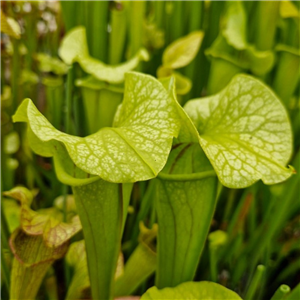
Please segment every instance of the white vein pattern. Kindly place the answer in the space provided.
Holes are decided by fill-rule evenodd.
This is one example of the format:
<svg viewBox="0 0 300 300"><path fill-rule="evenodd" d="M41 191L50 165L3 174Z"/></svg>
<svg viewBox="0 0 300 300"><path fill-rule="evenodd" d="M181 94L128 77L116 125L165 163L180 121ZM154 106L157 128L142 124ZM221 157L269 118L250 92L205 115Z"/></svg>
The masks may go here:
<svg viewBox="0 0 300 300"><path fill-rule="evenodd" d="M118 111L113 128L104 128L96 133L84 138L69 135L55 129L37 109L30 99L24 100L14 117L14 121L28 122L31 130L42 144L51 141L50 145L46 143L46 147L52 147L53 154L57 141L64 144L73 162L81 169L88 173L99 176L105 180L113 182L131 182L149 179L155 177L165 164L171 148L173 137L178 136L180 122L177 111L172 98L160 82L150 76L132 72L126 74L124 101ZM39 155L44 150L40 147ZM49 155L49 151L44 153Z"/></svg>
<svg viewBox="0 0 300 300"><path fill-rule="evenodd" d="M260 179L267 184L273 184L281 182L291 176L292 170L285 167L291 155L292 147L292 135L291 126L285 109L274 93L259 81L249 76L243 75L237 75L225 89L218 94L207 98L192 100L186 104L185 109L200 133L199 140L202 147L215 169L221 182L227 187L242 188L248 186Z"/></svg>

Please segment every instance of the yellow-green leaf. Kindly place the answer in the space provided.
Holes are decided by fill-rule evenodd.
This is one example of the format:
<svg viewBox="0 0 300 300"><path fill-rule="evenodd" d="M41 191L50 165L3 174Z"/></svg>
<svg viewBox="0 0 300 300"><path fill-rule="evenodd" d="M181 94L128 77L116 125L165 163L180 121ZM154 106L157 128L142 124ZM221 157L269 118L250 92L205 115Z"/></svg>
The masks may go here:
<svg viewBox="0 0 300 300"><path fill-rule="evenodd" d="M237 49L244 49L247 47L246 34L246 14L244 10L243 4L239 1L230 1L226 2L226 6L225 15L223 34L229 44L233 46Z"/></svg>
<svg viewBox="0 0 300 300"><path fill-rule="evenodd" d="M258 80L246 75L237 75L224 90L214 96L190 101L185 105L185 109L197 128L200 134L199 142L213 166L221 182L227 187L238 188L247 187L260 179L267 184L274 184L285 180L291 176L293 169L285 167L291 155L292 149L292 134L290 122L284 107L272 91Z"/></svg>
<svg viewBox="0 0 300 300"><path fill-rule="evenodd" d="M41 210L36 212L29 208L32 201L32 195L28 189L21 187L17 187L9 191L4 193L4 195L15 199L21 201L21 226L25 233L29 235L42 235L46 245L49 247L57 247L68 241L71 237L81 230L81 224L78 216L74 216L69 223L63 223L63 215L57 209L53 208Z"/></svg>
<svg viewBox="0 0 300 300"><path fill-rule="evenodd" d="M150 179L156 176L163 167L168 157L173 138L177 136L180 126L177 110L174 105L174 100L159 81L150 76L132 72L126 74L125 90L123 104L119 109L114 123L114 127L102 129L96 133L84 138L69 135L55 129L37 109L29 98L24 100L13 117L14 122L28 122L31 136L31 146L39 155L52 156L61 151L61 145L65 146L71 159L79 168L88 173L99 176L105 180L113 182L131 182Z"/></svg>
<svg viewBox="0 0 300 300"><path fill-rule="evenodd" d="M140 49L136 55L132 58L126 62L118 65L112 66L107 65L100 61L90 56L87 44L86 31L84 27L80 26L71 30L64 38L62 42L61 46L59 50L59 54L63 61L67 64L71 64L77 62L80 64L84 71L100 80L105 81L112 83L119 83L124 81L125 73L136 68L140 61L145 61L149 60L148 52L144 49Z"/></svg>
<svg viewBox="0 0 300 300"><path fill-rule="evenodd" d="M14 38L19 39L20 39L21 29L19 24L18 23L18 22L11 18L6 16L1 9L1 32L2 32Z"/></svg>
<svg viewBox="0 0 300 300"><path fill-rule="evenodd" d="M175 69L183 67L189 64L195 57L200 47L204 34L202 31L194 31L188 35L179 39L175 41L166 48L163 54L163 66L167 68Z"/></svg>
<svg viewBox="0 0 300 300"><path fill-rule="evenodd" d="M221 285L211 282L203 281L201 282L186 282L179 285L174 288L165 288L160 290L155 287L148 289L146 293L141 297L141 300L161 300L178 299L183 300L187 299L208 300L241 300L238 294L228 289Z"/></svg>
<svg viewBox="0 0 300 300"><path fill-rule="evenodd" d="M285 0L280 2L280 14L282 18L299 18L299 11L297 7L293 2L294 1L287 1Z"/></svg>
<svg viewBox="0 0 300 300"><path fill-rule="evenodd" d="M36 59L37 59L39 63L39 67L40 71L45 72L52 72L58 75L62 75L67 73L68 69L68 66L62 61L57 58L49 56L49 55L43 53L39 53L37 54L36 55Z"/></svg>

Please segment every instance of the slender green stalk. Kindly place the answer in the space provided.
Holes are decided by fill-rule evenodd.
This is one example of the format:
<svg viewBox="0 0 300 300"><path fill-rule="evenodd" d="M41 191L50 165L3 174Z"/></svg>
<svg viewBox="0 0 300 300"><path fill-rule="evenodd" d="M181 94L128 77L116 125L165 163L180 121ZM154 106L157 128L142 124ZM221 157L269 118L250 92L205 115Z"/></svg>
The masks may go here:
<svg viewBox="0 0 300 300"><path fill-rule="evenodd" d="M93 57L95 55L93 54L92 54L91 50L93 47L93 40L94 36L93 25L93 20L94 22L92 15L93 15L94 3L96 1L83 1L83 8L82 6L83 12L82 10L83 18L83 25L86 29L87 41L89 50Z"/></svg>
<svg viewBox="0 0 300 300"><path fill-rule="evenodd" d="M257 212L256 207L257 209L256 203L256 199L255 195L256 193L254 190L253 195L253 197L249 208L249 212L247 220L248 221L249 235L253 236L251 235L254 233L257 226L257 219L256 221L257 216Z"/></svg>
<svg viewBox="0 0 300 300"><path fill-rule="evenodd" d="M245 296L245 300L253 300L256 293L260 284L260 282L262 278L265 271L265 266L261 265L260 264L257 268L253 278Z"/></svg>
<svg viewBox="0 0 300 300"><path fill-rule="evenodd" d="M226 200L226 204L223 217L222 224L222 228L227 228L228 223L230 214L231 214L233 206L236 196L236 190L229 190L228 199Z"/></svg>
<svg viewBox="0 0 300 300"><path fill-rule="evenodd" d="M274 295L272 296L271 300L284 300L289 292L290 292L290 287L287 285L281 285L276 291Z"/></svg>
<svg viewBox="0 0 300 300"><path fill-rule="evenodd" d="M209 47L216 38L218 35L220 28L220 22L221 14L222 14L225 3L224 1L212 1L210 4L208 18L207 22L208 22L206 33L207 39L207 46Z"/></svg>
<svg viewBox="0 0 300 300"><path fill-rule="evenodd" d="M30 14L26 14L25 16L26 28L26 35L25 44L28 50L28 51L25 57L25 68L31 70L32 66L32 53L36 53L37 44L37 40L36 36L37 34L36 30L37 26L36 21Z"/></svg>
<svg viewBox="0 0 300 300"><path fill-rule="evenodd" d="M137 239L139 234L139 230L140 222L144 220L148 214L150 210L153 203L153 199L155 190L155 181L151 180L146 191L144 196L141 200L141 205L136 218L134 226L132 232L130 232L130 238L132 242L132 247L135 247Z"/></svg>
<svg viewBox="0 0 300 300"><path fill-rule="evenodd" d="M233 214L230 219L228 226L228 230L227 231L229 236L235 236L239 231L236 229L241 229L243 223L244 215L252 201L253 197L252 193L249 193L249 191L245 190L241 197L237 206Z"/></svg>
<svg viewBox="0 0 300 300"><path fill-rule="evenodd" d="M69 31L72 27L76 26L77 22L76 18L77 14L78 11L76 9L80 3L81 2L77 3L74 1L60 1L60 3L62 10L62 14L67 31Z"/></svg>
<svg viewBox="0 0 300 300"><path fill-rule="evenodd" d="M189 22L189 32L201 29L202 28L203 16L204 6L204 2L200 1L194 1L190 3L191 5L190 9Z"/></svg>
<svg viewBox="0 0 300 300"><path fill-rule="evenodd" d="M130 52L131 56L138 52L138 51L142 46L143 33L145 9L145 1L133 1L131 2L130 3L130 18L129 31L130 37L129 35L130 41Z"/></svg>
<svg viewBox="0 0 300 300"><path fill-rule="evenodd" d="M192 1L191 3L190 1L191 8L190 6L189 25L188 31L190 32L201 29L202 27L203 18L204 2L202 1ZM198 70L197 66L202 65L198 63L200 63L201 55L200 50L193 62L188 65L185 69L184 72L186 76L190 78L193 82L194 84L199 80L195 81L194 82L194 77L198 75ZM185 100L188 100L192 98L193 92L196 89L192 87L192 89L189 93L185 98Z"/></svg>
<svg viewBox="0 0 300 300"><path fill-rule="evenodd" d="M8 266L7 263L4 251L7 250L7 255L11 256L10 248L9 245L8 241L10 234L6 218L4 214L4 210L2 198L3 186L3 178L1 178L1 275L3 276L4 282L8 295L9 295L10 287L10 271Z"/></svg>
<svg viewBox="0 0 300 300"><path fill-rule="evenodd" d="M173 6L171 18L171 23L172 29L170 33L171 33L171 42L179 38L183 35L184 31L183 12L183 1L174 1L172 2Z"/></svg>
<svg viewBox="0 0 300 300"><path fill-rule="evenodd" d="M217 282L217 274L218 276L217 267L217 256L216 249L214 247L210 247L209 251L210 257L210 269L211 281L216 282Z"/></svg>
<svg viewBox="0 0 300 300"><path fill-rule="evenodd" d="M260 236L260 241L254 244L256 244L256 248L252 257L252 261L253 263L257 263L262 253L266 248L272 238L280 228L284 222L285 217L291 203L290 201L294 201L294 195L298 185L297 180L292 181L292 178L289 182L294 184L290 185L290 189L286 195L284 203L280 202L280 206L278 205L272 217L272 222L269 223L269 226L267 232L266 230L262 230L262 236Z"/></svg>
<svg viewBox="0 0 300 300"><path fill-rule="evenodd" d="M257 13L255 25L255 42L258 49L263 51L272 49L276 32L277 25L277 21L279 16L279 11L280 1L259 1L257 8Z"/></svg>
<svg viewBox="0 0 300 300"><path fill-rule="evenodd" d="M0 218L1 226L0 224L1 232L1 245L2 245L7 249L9 249L8 242L7 242L9 238L10 234L7 222L4 214L3 197L2 192L3 194L3 184L4 172L3 166L7 163L4 159L4 143L3 138L4 137L0 136L1 140L0 141L0 179L1 177L0 184Z"/></svg>
<svg viewBox="0 0 300 300"><path fill-rule="evenodd" d="M108 61L107 60L107 54L108 46L107 48L108 40L108 33L107 29L108 21L108 7L109 1L94 1L90 3L90 7L89 17L92 23L92 31L90 35L88 35L92 41L91 53L93 57L97 58L104 62Z"/></svg>
<svg viewBox="0 0 300 300"><path fill-rule="evenodd" d="M67 203L68 191L69 187L67 185L63 185L63 195L64 199L63 204L63 221L66 222L67 222ZM66 259L63 260L64 268L64 274L65 282L66 286L69 286L71 281L71 271L67 262L66 263Z"/></svg>
<svg viewBox="0 0 300 300"><path fill-rule="evenodd" d="M72 112L72 98L73 80L73 70L71 67L68 72L67 79L66 101L65 110L65 131L66 133L70 133L71 126Z"/></svg>
<svg viewBox="0 0 300 300"><path fill-rule="evenodd" d="M155 1L154 3L155 17L154 15L156 26L157 24L157 28L161 29L164 28L164 19L165 15L164 11L165 7L165 2L163 1Z"/></svg>
<svg viewBox="0 0 300 300"><path fill-rule="evenodd" d="M74 76L73 72L73 68L71 67L68 71L67 77L66 96L66 102L65 107L66 107L64 123L65 127L65 131L66 133L70 133L71 122L72 102L73 77ZM63 218L66 223L67 220L67 201L68 191L69 187L68 186L64 184L62 187L62 191L64 199L63 204ZM71 271L65 259L64 260L64 272L66 285L68 286L70 282L71 272Z"/></svg>
<svg viewBox="0 0 300 300"><path fill-rule="evenodd" d="M13 51L12 66L12 70L11 74L12 78L11 77L12 97L12 104L13 112L15 112L17 108L19 103L18 104L19 98L18 100L19 90L19 82L20 68L20 64L19 45L19 41L15 39L13 39Z"/></svg>
<svg viewBox="0 0 300 300"><path fill-rule="evenodd" d="M111 31L109 43L109 64L117 64L121 62L124 50L125 45L127 25L126 4L121 2L115 4L115 7L111 11Z"/></svg>

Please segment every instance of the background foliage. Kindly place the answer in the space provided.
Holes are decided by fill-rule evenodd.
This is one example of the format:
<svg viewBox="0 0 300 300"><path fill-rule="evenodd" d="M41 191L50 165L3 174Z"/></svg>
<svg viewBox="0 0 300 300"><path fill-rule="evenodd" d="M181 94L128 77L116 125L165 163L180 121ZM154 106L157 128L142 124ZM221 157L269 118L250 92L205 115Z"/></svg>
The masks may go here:
<svg viewBox="0 0 300 300"><path fill-rule="evenodd" d="M18 185L22 185L33 191L32 210L49 209L59 202L57 197L61 196L61 208L66 206L69 190L57 180L50 160L33 154L26 143L25 130L18 124L13 124L11 118L22 99L28 96L57 129L79 136L85 136L108 124L122 98L122 86L117 83L91 82L86 79L87 71L78 60L71 69L60 59L58 50L62 39L68 31L79 25L86 27L87 41L90 56L107 64L118 64L134 57L143 47L149 52L149 60L141 62L135 70L161 78L174 73L178 82L177 92L182 106L187 100L217 93L228 84L236 73L247 73L260 79L273 89L288 110L294 134L294 150L289 163L300 171L299 150L300 140L299 63L299 2L285 1L270 2L255 1L239 2L197 1L193 2L175 1L100 1L1 1L1 66L1 190L7 191ZM282 283L294 288L300 280L300 239L299 174L295 174L289 181L273 186L265 186L260 182L247 189L232 190L227 188L221 190L208 241L194 280L210 280L228 287L244 297L253 292L257 299L269 299ZM139 242L140 220L150 228L156 221L151 193L151 186L146 181L134 185L128 218L125 227L122 248L125 264ZM8 299L12 253L8 245L9 234L19 225L20 208L16 201L5 197L2 201L1 253L2 269L2 299ZM72 276L72 255L69 251L67 258L56 260L44 279L37 299L63 299L67 295ZM198 50L193 60L176 66L168 63L167 49L170 44L194 31L203 31L203 40L193 47ZM97 129L93 125L98 116L93 115L93 107L89 110L86 100L93 97L98 101L103 99L100 109L104 112ZM136 289L134 294L142 294L153 285L153 274ZM80 232L71 241L81 240L82 236ZM66 219L66 209L61 209L62 218ZM88 284L84 283L82 290L86 291ZM260 264L264 266L263 270L256 267ZM255 283L257 276L261 276L259 281Z"/></svg>

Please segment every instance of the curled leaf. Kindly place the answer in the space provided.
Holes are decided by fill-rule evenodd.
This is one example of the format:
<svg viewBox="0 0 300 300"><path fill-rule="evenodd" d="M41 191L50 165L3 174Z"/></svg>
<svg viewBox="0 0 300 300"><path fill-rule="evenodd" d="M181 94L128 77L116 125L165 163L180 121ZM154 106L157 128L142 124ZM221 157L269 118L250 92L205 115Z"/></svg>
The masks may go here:
<svg viewBox="0 0 300 300"><path fill-rule="evenodd" d="M59 55L64 62L69 65L70 65L77 61L80 57L88 57L89 53L86 35L86 31L84 27L80 26L81 27L76 27L69 31L67 35L62 39L61 45L59 49Z"/></svg>
<svg viewBox="0 0 300 300"><path fill-rule="evenodd" d="M42 235L46 245L49 247L57 247L61 245L70 239L74 235L81 230L81 224L78 216L73 217L70 223L66 223L62 222L63 216L60 212L55 209L45 209L36 212L29 208L32 201L32 194L25 188L21 187L17 187L9 191L4 193L4 195L15 199L21 201L21 226L25 233L36 236Z"/></svg>
<svg viewBox="0 0 300 300"><path fill-rule="evenodd" d="M184 95L188 93L191 89L192 88L192 84L191 80L187 77L184 76L177 72L173 72L173 76L175 77L176 87L176 91L178 95Z"/></svg>
<svg viewBox="0 0 300 300"><path fill-rule="evenodd" d="M148 52L144 49L140 49L140 51L132 58L128 61L124 63L118 65L112 66L107 65L100 61L91 57L89 54L87 43L86 32L85 27L80 26L71 30L64 38L62 42L61 46L59 50L59 54L62 59L65 63L70 65L75 62L79 63L83 69L85 71L100 80L105 81L112 83L119 83L124 81L125 73L136 68L140 61L147 61L149 58Z"/></svg>
<svg viewBox="0 0 300 300"><path fill-rule="evenodd" d="M260 179L267 184L274 184L285 180L290 177L293 172L292 168L285 167L291 155L292 147L292 132L287 113L280 101L263 83L249 76L243 75L235 76L228 86L218 94L206 98L189 101L184 108L194 123L200 134L199 140L202 147L213 166L221 182L227 187L238 188L247 187Z"/></svg>
<svg viewBox="0 0 300 300"><path fill-rule="evenodd" d="M223 36L219 35L210 48L205 51L205 53L208 57L215 58L220 58L233 64L245 70L252 70L250 71L257 75L262 75L270 71L274 64L275 59L274 55L272 51L258 51L254 46L250 45L240 50L238 56L231 53L236 53L234 48L228 44Z"/></svg>
<svg viewBox="0 0 300 300"><path fill-rule="evenodd" d="M165 164L172 144L173 137L178 135L180 123L173 99L165 89L162 84L152 77L147 75L132 72L126 74L125 90L123 103L118 111L112 128L104 128L96 133L84 138L69 135L56 130L38 110L30 99L24 100L13 117L14 122L28 122L31 142L30 144L34 151L43 156L54 156L62 151L61 149L65 147L70 157L77 167L88 173L99 176L105 180L113 182L132 182L140 180L145 180L155 177Z"/></svg>

